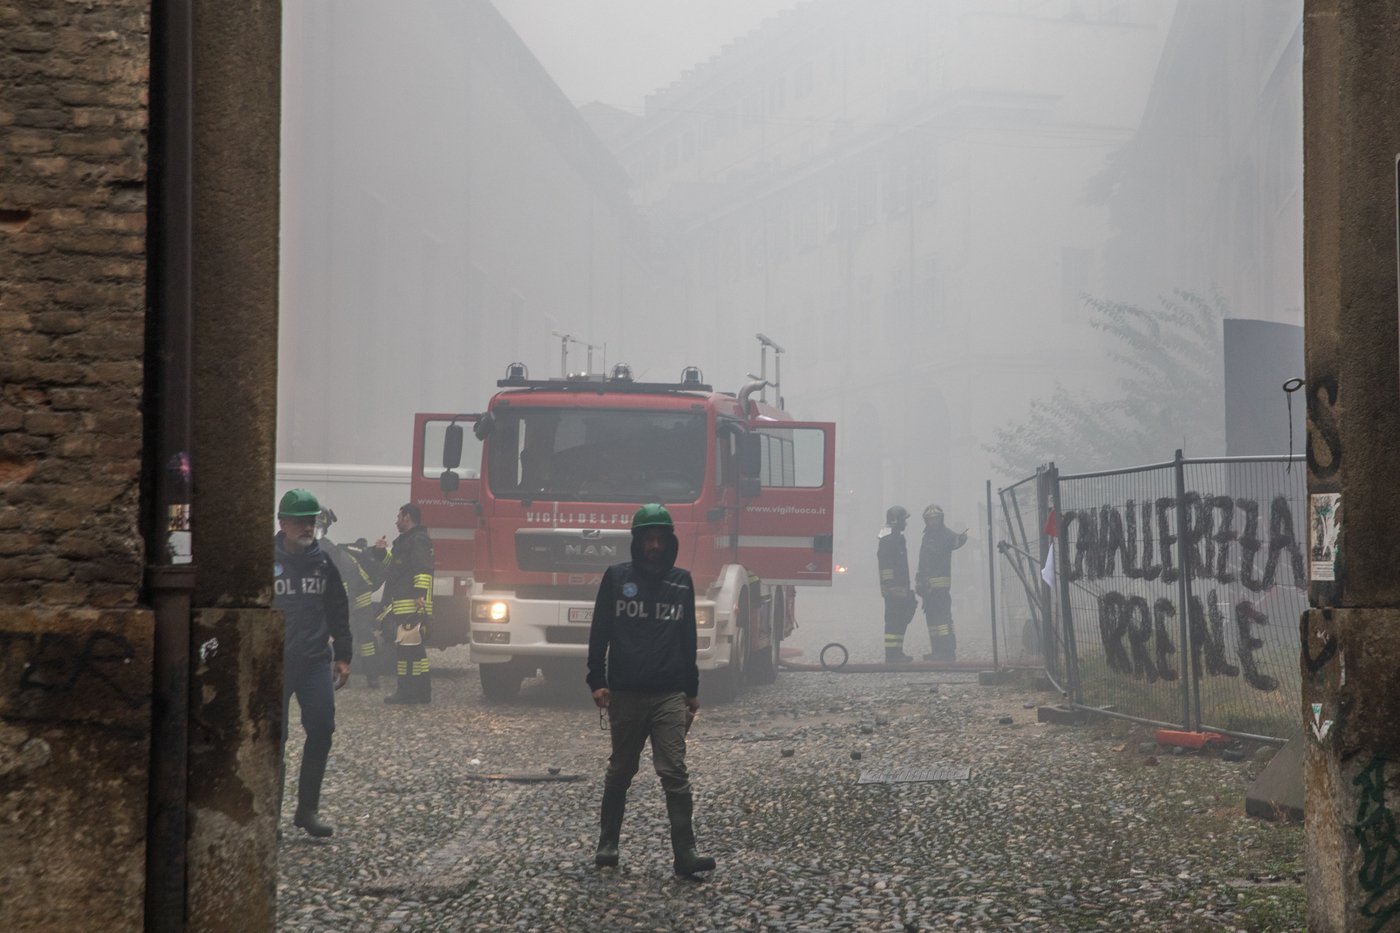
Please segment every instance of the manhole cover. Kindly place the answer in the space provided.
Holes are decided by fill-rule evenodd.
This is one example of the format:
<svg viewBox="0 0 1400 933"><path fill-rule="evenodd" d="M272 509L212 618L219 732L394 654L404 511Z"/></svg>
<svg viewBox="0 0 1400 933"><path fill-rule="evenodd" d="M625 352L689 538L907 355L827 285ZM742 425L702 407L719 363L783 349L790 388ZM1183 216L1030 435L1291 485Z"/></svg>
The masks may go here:
<svg viewBox="0 0 1400 933"><path fill-rule="evenodd" d="M879 770L862 771L857 784L907 783L968 780L970 776L970 768L913 768L911 769Z"/></svg>
<svg viewBox="0 0 1400 933"><path fill-rule="evenodd" d="M540 772L503 772L501 773L488 773L464 775L464 779L479 781L503 781L519 783L558 782L573 782L582 779L582 774L551 774Z"/></svg>

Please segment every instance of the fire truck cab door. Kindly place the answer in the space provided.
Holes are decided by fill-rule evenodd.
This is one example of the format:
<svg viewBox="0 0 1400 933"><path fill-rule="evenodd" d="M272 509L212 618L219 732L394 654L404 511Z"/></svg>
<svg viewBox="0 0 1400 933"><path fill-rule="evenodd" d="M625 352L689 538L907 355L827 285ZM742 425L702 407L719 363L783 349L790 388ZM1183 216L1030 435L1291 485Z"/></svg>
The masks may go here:
<svg viewBox="0 0 1400 933"><path fill-rule="evenodd" d="M834 484L835 427L833 423L783 422L750 426L750 435L755 435L759 446L758 467L759 488L757 497L738 500L745 506L738 512L738 561L769 585L831 585Z"/></svg>
<svg viewBox="0 0 1400 933"><path fill-rule="evenodd" d="M474 567L476 529L479 525L476 504L480 496L480 475L482 443L474 435L478 415L417 414L412 481L413 500L422 511L423 522L432 537L437 570L465 571ZM449 426L454 422L463 428L460 464L451 471L457 475L456 490L444 491L442 481L444 448Z"/></svg>

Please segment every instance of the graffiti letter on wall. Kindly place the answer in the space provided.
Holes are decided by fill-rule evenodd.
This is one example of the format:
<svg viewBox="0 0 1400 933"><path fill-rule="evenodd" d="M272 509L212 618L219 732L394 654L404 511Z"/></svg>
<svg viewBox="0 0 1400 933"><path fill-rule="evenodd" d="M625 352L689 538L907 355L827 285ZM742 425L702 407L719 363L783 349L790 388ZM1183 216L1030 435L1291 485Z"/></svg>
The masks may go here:
<svg viewBox="0 0 1400 933"><path fill-rule="evenodd" d="M1149 581L1157 579L1163 570L1162 565L1153 563L1154 545L1151 520L1153 505L1150 501L1142 503L1141 507L1142 541L1142 579Z"/></svg>
<svg viewBox="0 0 1400 933"><path fill-rule="evenodd" d="M1245 529L1240 539L1242 550L1240 569L1240 582L1251 591L1260 592L1266 587L1265 581L1254 579L1254 561L1263 544L1262 540L1258 537L1259 525L1259 505L1257 501L1242 499L1235 503L1244 511L1246 518Z"/></svg>
<svg viewBox="0 0 1400 933"><path fill-rule="evenodd" d="M1206 506L1200 494L1196 492L1186 492L1184 499L1184 505L1182 512L1184 523L1181 533L1183 539L1186 565L1180 569L1188 574L1190 579L1197 579L1209 575L1211 558L1213 558L1211 537L1213 522L1213 514ZM1203 556L1201 550L1201 545L1204 540L1208 552Z"/></svg>
<svg viewBox="0 0 1400 933"><path fill-rule="evenodd" d="M1264 692L1270 692L1278 688L1278 680L1262 673L1258 669L1254 655L1256 649L1263 647L1263 641L1252 634L1252 627L1268 625L1268 618L1256 609L1250 601L1245 600L1238 603L1235 608L1235 618L1239 637L1238 652L1241 670L1247 683L1254 688Z"/></svg>
<svg viewBox="0 0 1400 933"><path fill-rule="evenodd" d="M1289 551L1293 585L1304 591L1307 587L1307 578L1302 550L1295 536L1292 512L1287 501L1281 494L1271 501L1269 553L1264 574L1263 586L1267 588L1273 586L1281 551Z"/></svg>
<svg viewBox="0 0 1400 933"><path fill-rule="evenodd" d="M1162 569L1161 579L1168 584L1175 583L1178 578L1178 570L1174 567L1172 553L1173 547L1177 541L1177 536L1170 534L1171 522L1170 515L1176 504L1175 499L1170 497L1156 499L1156 515L1158 527L1158 542L1161 555Z"/></svg>
<svg viewBox="0 0 1400 933"><path fill-rule="evenodd" d="M1238 537L1233 528L1233 520L1235 501L1229 496L1213 496L1209 500L1210 507L1218 511L1220 515L1219 529L1214 536L1216 546L1216 559L1214 571L1215 578L1220 584L1227 585L1235 581L1235 575L1229 571L1228 562L1229 546Z"/></svg>
<svg viewBox="0 0 1400 933"><path fill-rule="evenodd" d="M1226 662L1223 614L1219 607L1216 592L1212 590L1209 595L1209 619L1198 596L1191 596L1189 622L1194 677L1199 680L1202 676L1202 652L1205 660L1204 673L1234 677L1239 675L1239 668Z"/></svg>
<svg viewBox="0 0 1400 933"><path fill-rule="evenodd" d="M1175 617L1176 613L1175 607L1171 600L1159 597L1154 604L1155 654L1156 665L1160 677L1165 680L1177 680L1178 672L1168 664L1167 655L1176 653L1176 648L1170 640L1166 623L1167 617Z"/></svg>
<svg viewBox="0 0 1400 933"><path fill-rule="evenodd" d="M1129 674L1133 672L1132 662L1122 643L1122 638L1127 632L1127 623L1124 610L1125 598L1121 593L1111 592L1099 598L1099 612L1098 619L1102 645L1105 651L1107 667L1120 673Z"/></svg>
<svg viewBox="0 0 1400 933"><path fill-rule="evenodd" d="M1138 679L1145 679L1149 683L1154 683L1159 679L1157 670L1151 658L1149 647L1152 636L1152 614L1146 600L1139 595L1128 598L1123 611L1123 616L1130 644L1133 676Z"/></svg>

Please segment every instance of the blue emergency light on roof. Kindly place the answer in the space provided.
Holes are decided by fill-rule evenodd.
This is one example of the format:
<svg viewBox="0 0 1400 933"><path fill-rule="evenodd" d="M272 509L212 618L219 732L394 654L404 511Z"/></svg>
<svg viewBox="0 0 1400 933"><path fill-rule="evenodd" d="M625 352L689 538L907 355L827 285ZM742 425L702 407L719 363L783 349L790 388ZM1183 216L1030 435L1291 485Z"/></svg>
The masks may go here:
<svg viewBox="0 0 1400 933"><path fill-rule="evenodd" d="M681 384L684 386L697 386L704 383L703 372L697 367L691 366L683 369L681 377Z"/></svg>
<svg viewBox="0 0 1400 933"><path fill-rule="evenodd" d="M514 362L508 365L507 372L507 379L514 380L521 380L528 379L528 369L525 364L518 362Z"/></svg>
<svg viewBox="0 0 1400 933"><path fill-rule="evenodd" d="M619 382L632 382L634 379L633 371L629 365L625 363L618 363L613 368L611 372L611 380Z"/></svg>

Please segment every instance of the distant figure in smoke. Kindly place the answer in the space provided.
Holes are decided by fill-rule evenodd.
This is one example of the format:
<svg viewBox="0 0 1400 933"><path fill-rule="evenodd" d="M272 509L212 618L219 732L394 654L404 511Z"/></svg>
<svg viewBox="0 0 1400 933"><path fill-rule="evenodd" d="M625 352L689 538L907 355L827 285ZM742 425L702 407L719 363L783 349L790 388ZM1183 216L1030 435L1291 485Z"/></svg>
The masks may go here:
<svg viewBox="0 0 1400 933"><path fill-rule="evenodd" d="M274 540L274 608L284 613L283 713L281 738L283 753L278 786L278 811L280 820L285 764L285 747L289 734L288 707L293 693L297 696L306 737L300 772L294 825L317 837L331 836L334 828L318 818L319 798L335 727L334 691L348 682L352 648L347 595L337 568L316 541L315 526L322 507L308 490L294 489L283 495L278 508L279 531Z"/></svg>
<svg viewBox="0 0 1400 933"><path fill-rule="evenodd" d="M916 591L922 598L931 647L931 652L923 657L925 661L952 662L956 660L956 640L951 612L951 556L953 551L963 546L967 540L967 532L955 533L944 525L944 511L938 505L930 505L923 512L925 526L916 575Z"/></svg>
<svg viewBox="0 0 1400 933"><path fill-rule="evenodd" d="M914 659L902 651L906 628L917 612L918 602L910 586L907 546L903 533L910 513L900 505L887 509L886 526L880 531L877 552L881 592L885 605L884 617L885 629L885 663L907 663Z"/></svg>
<svg viewBox="0 0 1400 933"><path fill-rule="evenodd" d="M395 644L398 680L396 692L384 698L386 704L428 704L431 700L431 682L424 640L432 617L432 595L435 564L432 541L422 522L420 509L410 502L402 506L396 518L396 526L400 532L390 548L382 536L376 543L374 554L387 569L379 619L386 642L391 641Z"/></svg>
<svg viewBox="0 0 1400 933"><path fill-rule="evenodd" d="M392 658L388 672L384 666L388 651L380 652L375 630L376 626L372 595L385 581L385 567L371 553L364 538L359 539L352 545L337 544L328 537L329 527L338 520L333 510L323 507L316 525L317 537L321 547L331 559L341 576L350 604L350 623L359 670L366 675L368 688L379 688L379 674L392 672Z"/></svg>

